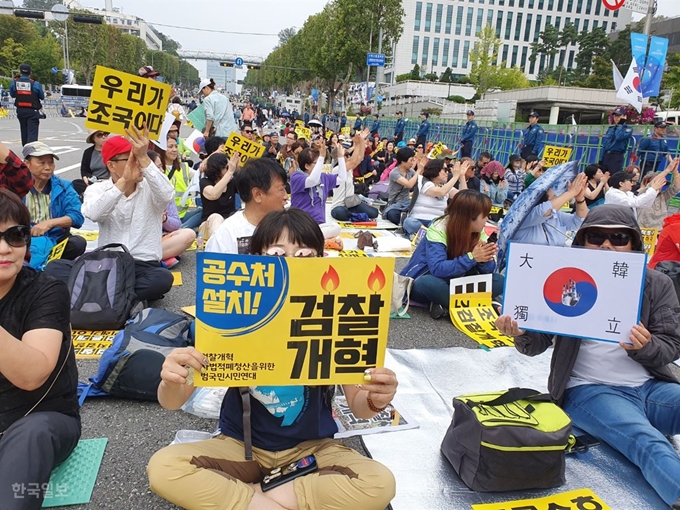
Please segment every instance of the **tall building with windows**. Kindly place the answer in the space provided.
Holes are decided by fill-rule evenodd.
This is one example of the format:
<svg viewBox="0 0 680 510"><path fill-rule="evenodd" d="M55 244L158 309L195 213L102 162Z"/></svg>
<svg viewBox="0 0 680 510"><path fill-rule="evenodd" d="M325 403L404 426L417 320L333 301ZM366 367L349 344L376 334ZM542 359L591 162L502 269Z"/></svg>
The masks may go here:
<svg viewBox="0 0 680 510"><path fill-rule="evenodd" d="M449 66L455 75L464 76L471 71L470 53L474 46L477 33L489 23L502 41L498 59L508 67L519 66L531 80L545 67L551 64L544 58L537 58L534 62L530 61L531 43L539 41L539 35L549 24L560 30L567 24L572 23L579 33L601 27L608 33L624 27L631 21L631 11L624 9L610 11L604 7L602 0L436 0L430 1L402 0L405 12L404 31L395 49L395 57L392 67L386 69L386 80L390 81L390 77L410 72L415 64L419 65L422 73L434 73L441 75ZM578 52L578 45L570 45L555 56L556 62L563 62L563 66L569 69L575 67L575 57Z"/></svg>

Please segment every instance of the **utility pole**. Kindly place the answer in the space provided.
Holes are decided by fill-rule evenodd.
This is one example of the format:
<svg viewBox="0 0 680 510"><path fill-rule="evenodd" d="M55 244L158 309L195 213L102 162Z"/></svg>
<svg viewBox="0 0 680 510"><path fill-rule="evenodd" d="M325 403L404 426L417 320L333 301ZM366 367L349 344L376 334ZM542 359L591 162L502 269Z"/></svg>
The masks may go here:
<svg viewBox="0 0 680 510"><path fill-rule="evenodd" d="M376 108L376 114L378 107L378 98L379 84L384 81L384 66L377 66L376 71L376 85L374 89L375 102ZM383 33L383 29L381 27L379 31L378 48L378 53L382 54Z"/></svg>
<svg viewBox="0 0 680 510"><path fill-rule="evenodd" d="M649 0L648 8L645 20L644 30L643 34L649 36L651 31L651 26L654 15L656 11L656 0Z"/></svg>

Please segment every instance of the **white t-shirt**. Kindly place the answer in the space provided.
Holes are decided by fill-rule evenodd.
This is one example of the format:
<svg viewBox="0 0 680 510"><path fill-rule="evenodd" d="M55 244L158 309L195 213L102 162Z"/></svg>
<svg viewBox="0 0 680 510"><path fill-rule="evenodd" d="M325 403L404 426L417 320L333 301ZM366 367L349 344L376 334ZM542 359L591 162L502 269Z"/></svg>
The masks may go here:
<svg viewBox="0 0 680 510"><path fill-rule="evenodd" d="M354 189L354 182L352 174L348 174L347 178L344 182L338 181L338 185L333 191L333 199L331 209L340 206L345 206L344 202L346 198L351 196L355 194Z"/></svg>
<svg viewBox="0 0 680 510"><path fill-rule="evenodd" d="M220 225L210 238L204 251L217 253L238 254L249 254L251 237L255 231L256 227L247 221L241 209L229 217Z"/></svg>
<svg viewBox="0 0 680 510"><path fill-rule="evenodd" d="M422 220L432 220L443 215L447 205L447 196L435 197L426 195L425 192L436 186L432 181L427 180L422 186L419 193L411 213L414 218Z"/></svg>
<svg viewBox="0 0 680 510"><path fill-rule="evenodd" d="M572 371L570 379L567 384L567 388L588 384L603 384L613 386L640 387L652 377L645 367L628 356L627 351L615 343L583 339L581 343L576 361Z"/></svg>

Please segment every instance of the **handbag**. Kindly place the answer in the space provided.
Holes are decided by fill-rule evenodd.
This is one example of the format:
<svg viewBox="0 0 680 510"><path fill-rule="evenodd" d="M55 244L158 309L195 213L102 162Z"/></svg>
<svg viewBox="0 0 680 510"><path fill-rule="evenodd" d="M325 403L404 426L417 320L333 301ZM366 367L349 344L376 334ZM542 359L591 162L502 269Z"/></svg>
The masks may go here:
<svg viewBox="0 0 680 510"><path fill-rule="evenodd" d="M454 416L441 445L441 451L465 484L474 491L489 492L551 488L565 483L565 453L575 445L575 438L571 433L571 420L563 410L552 401L550 396L531 389L513 388L506 391L459 396L453 399Z"/></svg>
<svg viewBox="0 0 680 510"><path fill-rule="evenodd" d="M410 293L414 280L410 277L401 275L395 271L394 274L391 305L391 313L401 317L405 316L409 307Z"/></svg>
<svg viewBox="0 0 680 510"><path fill-rule="evenodd" d="M349 208L353 208L356 207L362 203L361 199L358 195L354 194L349 196L344 199L344 203L345 207Z"/></svg>

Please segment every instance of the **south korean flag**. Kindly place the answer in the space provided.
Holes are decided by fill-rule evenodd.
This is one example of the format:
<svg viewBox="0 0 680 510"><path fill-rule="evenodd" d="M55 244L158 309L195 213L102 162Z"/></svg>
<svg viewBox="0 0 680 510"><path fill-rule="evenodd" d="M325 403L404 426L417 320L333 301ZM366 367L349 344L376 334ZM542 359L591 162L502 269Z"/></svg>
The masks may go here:
<svg viewBox="0 0 680 510"><path fill-rule="evenodd" d="M632 61L626 75L617 91L617 98L622 100L634 107L641 114L643 98L641 91L641 83L638 71L638 66L635 57L632 57Z"/></svg>

